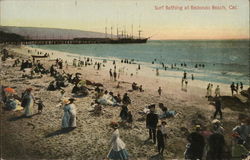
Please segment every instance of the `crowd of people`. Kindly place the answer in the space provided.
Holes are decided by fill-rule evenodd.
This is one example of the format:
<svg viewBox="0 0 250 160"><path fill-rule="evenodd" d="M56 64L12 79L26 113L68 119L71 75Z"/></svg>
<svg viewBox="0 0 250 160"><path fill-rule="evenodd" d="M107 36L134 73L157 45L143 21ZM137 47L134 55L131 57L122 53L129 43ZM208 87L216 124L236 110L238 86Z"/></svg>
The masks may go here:
<svg viewBox="0 0 250 160"><path fill-rule="evenodd" d="M46 75L50 72L50 76L55 79L49 83L48 91L60 90L61 96L61 105L63 109L63 116L61 122L61 128L64 130L77 128L77 107L75 103L76 98L64 98L65 91L62 89L71 85L68 84L73 84L72 93L75 95L89 96L89 90L94 90L94 96L92 104L93 108L92 112L100 116L102 113L103 108L107 106L120 107L121 109L119 116L121 120L120 122L112 122L111 126L114 130L110 141L111 149L107 156L110 159L119 159L126 160L130 158L125 143L121 140L119 132L119 127L126 123L133 130L133 115L131 110L129 110L129 105L133 104L127 92L122 96L118 93L116 96L112 91L105 90L104 86L92 84L93 89L86 87L88 86L87 81L82 78L80 73L71 74L64 72L64 64L69 64L61 59L56 59L55 63L47 70L40 61L33 63L29 60L21 62L20 69L24 70L31 67L35 72ZM224 136L224 129L221 122L217 118L217 114L219 114L222 120L222 110L219 85L215 90L215 99L213 103L216 109L211 122L213 126L210 130L200 124L195 124L195 130L188 135L186 149L184 153L184 158L194 160L199 159L218 160L230 157L226 149L226 144ZM154 104L147 106L145 114L146 118L146 127L149 132L149 140L152 140L157 146L158 153L162 156L167 145L168 133L167 123L164 119L168 118L175 117L177 113L168 109L163 103L159 103L160 113L156 113L156 105ZM245 158L249 155L250 143L250 117L241 118L241 124L232 129L232 137L233 145L231 153L231 157L237 159ZM33 96L32 92L32 88L28 88L23 92L21 97L16 99L21 100L21 105L24 109L24 116L31 117L34 115L34 105L37 104L38 108L38 113L42 114L42 111L45 106L42 100ZM80 67L83 65L93 65L93 60L88 58L85 62L75 59L73 61L73 67ZM113 73L111 68L109 72L111 80L117 81L117 74L115 68ZM207 97L212 97L212 92L213 84L208 84ZM132 85L132 90L138 90L143 92L142 85L138 86L135 82ZM182 80L183 79L187 86L187 73L184 72ZM14 93L4 99L4 103L7 104L8 99L12 99ZM232 94L238 87L233 84L231 86ZM160 86L157 93L161 96L162 90ZM121 61L123 63L132 63L126 59ZM1 92L6 96L6 86ZM101 63L95 63L99 71ZM18 66L20 62L15 61L15 66ZM243 84L240 82L240 88L243 89ZM116 65L114 61L112 65Z"/></svg>

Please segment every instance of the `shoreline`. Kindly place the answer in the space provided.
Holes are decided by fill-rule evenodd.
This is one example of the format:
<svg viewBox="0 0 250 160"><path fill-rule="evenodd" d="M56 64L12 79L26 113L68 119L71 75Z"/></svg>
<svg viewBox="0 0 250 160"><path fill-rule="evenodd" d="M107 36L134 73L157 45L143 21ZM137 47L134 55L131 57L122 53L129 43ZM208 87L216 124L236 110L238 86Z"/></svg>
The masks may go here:
<svg viewBox="0 0 250 160"><path fill-rule="evenodd" d="M159 83L164 85L164 83L168 84L175 83L174 86L178 86L179 83L179 89L181 89L181 78L178 78L183 76L183 71L171 70L163 71L165 70L160 70L160 76L156 76L156 74L155 69L152 68L152 64L146 62L142 62L138 61L138 64L127 64L121 63L121 59L112 57L98 57L81 55L73 53L57 51L56 50L52 50L36 48L28 46L21 46L24 47L26 51L27 50L40 51L44 53L50 53L50 58L54 58L55 59L58 57L62 58L65 62L67 60L69 64L72 64L72 61L74 58L79 59L83 59L83 57L88 57L94 60L101 62L105 59L108 60L109 64L103 69L108 73L109 68L113 68L112 64L111 64L113 60L115 60L117 66L126 67L126 74L128 75L132 73L132 74L137 77L150 78L152 81L157 80L155 81L159 81L161 82ZM204 96L206 95L206 90L208 83L213 83L214 88L213 89L213 95L214 93L214 89L215 89L218 84L219 84L222 95L231 95L230 86L230 84L225 83L215 82L200 80L196 80L196 79L192 81L190 77L191 73L186 72L188 73L188 87L194 87L203 90ZM144 68L139 71L137 69L137 65L141 63L141 68ZM207 74L202 71L197 75L201 75L205 76ZM250 87L246 84L244 84L244 89ZM51 55L52 52L55 55ZM156 65L160 66L160 63ZM171 74L171 77L167 76Z"/></svg>

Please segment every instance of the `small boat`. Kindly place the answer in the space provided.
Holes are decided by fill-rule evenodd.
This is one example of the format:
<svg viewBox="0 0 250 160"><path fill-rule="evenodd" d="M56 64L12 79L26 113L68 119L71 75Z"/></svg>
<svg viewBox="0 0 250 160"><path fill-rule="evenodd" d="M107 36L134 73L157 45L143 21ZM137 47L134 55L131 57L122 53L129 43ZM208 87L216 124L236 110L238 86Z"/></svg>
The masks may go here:
<svg viewBox="0 0 250 160"><path fill-rule="evenodd" d="M47 55L41 55L43 56L35 55L31 55L33 59L34 58L47 58L49 56Z"/></svg>

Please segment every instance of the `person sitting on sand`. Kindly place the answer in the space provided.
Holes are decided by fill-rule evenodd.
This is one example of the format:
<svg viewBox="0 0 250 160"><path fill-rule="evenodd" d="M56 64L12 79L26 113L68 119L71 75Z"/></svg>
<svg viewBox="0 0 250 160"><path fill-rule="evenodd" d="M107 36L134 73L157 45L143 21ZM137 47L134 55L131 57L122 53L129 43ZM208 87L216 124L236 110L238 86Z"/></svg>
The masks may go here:
<svg viewBox="0 0 250 160"><path fill-rule="evenodd" d="M130 127L132 128L133 119L133 115L132 115L131 111L128 111L127 116L127 120L126 120Z"/></svg>
<svg viewBox="0 0 250 160"><path fill-rule="evenodd" d="M136 83L134 81L132 84L132 90L138 90L138 87Z"/></svg>
<svg viewBox="0 0 250 160"><path fill-rule="evenodd" d="M139 86L139 91L142 92L144 92L143 88L142 90L142 85Z"/></svg>
<svg viewBox="0 0 250 160"><path fill-rule="evenodd" d="M104 95L98 99L97 98L97 102L103 105L113 105L111 106L117 105L117 104L113 96L113 95L112 91L111 93L108 93L107 89L104 93Z"/></svg>
<svg viewBox="0 0 250 160"><path fill-rule="evenodd" d="M120 115L119 115L122 121L123 122L127 120L128 116L128 107L126 105L122 105L122 108L120 112Z"/></svg>
<svg viewBox="0 0 250 160"><path fill-rule="evenodd" d="M163 113L158 115L158 116L161 120L163 118L167 118L174 117L176 115L176 111L167 110L169 109L165 106L164 105L163 103L159 103L159 108L160 108L162 112Z"/></svg>
<svg viewBox="0 0 250 160"><path fill-rule="evenodd" d="M91 104L93 108L94 109L89 111L92 112L96 115L99 116L102 114L103 114L103 109L102 105L97 102Z"/></svg>
<svg viewBox="0 0 250 160"><path fill-rule="evenodd" d="M117 96L114 96L114 98L119 105L122 101L120 94L118 92Z"/></svg>
<svg viewBox="0 0 250 160"><path fill-rule="evenodd" d="M55 81L51 81L49 84L48 88L46 89L49 91L55 91L56 89Z"/></svg>
<svg viewBox="0 0 250 160"><path fill-rule="evenodd" d="M123 96L122 102L124 105L128 105L131 104L131 100L126 92Z"/></svg>

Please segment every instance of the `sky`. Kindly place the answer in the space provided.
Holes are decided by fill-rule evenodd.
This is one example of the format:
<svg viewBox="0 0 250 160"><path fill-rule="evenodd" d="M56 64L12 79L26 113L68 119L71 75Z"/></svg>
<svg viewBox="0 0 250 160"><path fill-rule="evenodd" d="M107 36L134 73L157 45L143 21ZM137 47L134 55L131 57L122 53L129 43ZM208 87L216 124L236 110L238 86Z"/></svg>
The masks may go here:
<svg viewBox="0 0 250 160"><path fill-rule="evenodd" d="M75 29L90 31L105 32L106 26L109 34L112 26L114 34L116 34L117 27L119 31L124 30L129 34L132 34L132 25L133 27L133 35L138 36L138 30L142 30L142 37L149 37L152 39L249 39L249 0L0 0L0 25L5 26L41 27L52 28ZM213 6L225 6L221 9L214 9ZM193 9L198 6L201 9ZM177 9L183 7L182 10ZM174 6L175 9L170 8Z"/></svg>

